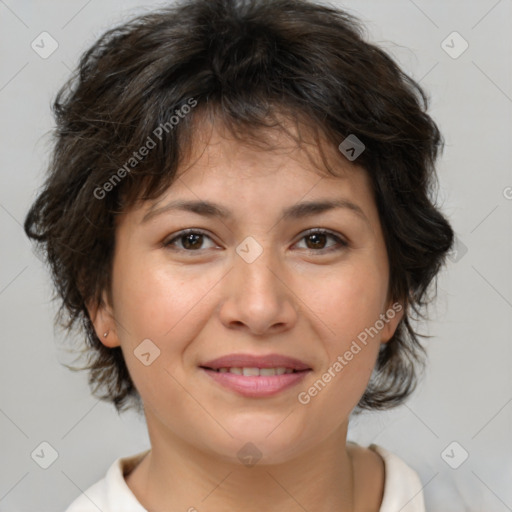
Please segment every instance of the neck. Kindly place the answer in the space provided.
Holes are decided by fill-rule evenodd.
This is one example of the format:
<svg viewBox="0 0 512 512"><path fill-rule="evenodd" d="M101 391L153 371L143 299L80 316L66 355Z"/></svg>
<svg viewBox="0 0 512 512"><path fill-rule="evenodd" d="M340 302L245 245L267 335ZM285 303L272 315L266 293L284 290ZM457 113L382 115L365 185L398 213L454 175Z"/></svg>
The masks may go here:
<svg viewBox="0 0 512 512"><path fill-rule="evenodd" d="M227 510L235 510L275 512L279 511L338 512L354 512L354 474L352 460L346 446L347 425L333 433L319 445L281 463L271 464L260 462L251 467L222 458L217 454L202 451L167 432L163 435L148 421L148 427L152 449L126 479L129 486L140 503L148 510L171 510L220 512Z"/></svg>

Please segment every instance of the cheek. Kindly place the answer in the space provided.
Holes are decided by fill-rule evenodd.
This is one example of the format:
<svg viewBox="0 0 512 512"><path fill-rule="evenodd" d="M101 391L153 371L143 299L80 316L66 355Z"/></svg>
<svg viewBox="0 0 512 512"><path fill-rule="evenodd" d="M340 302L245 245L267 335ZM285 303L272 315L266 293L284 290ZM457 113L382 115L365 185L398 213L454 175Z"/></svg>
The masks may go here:
<svg viewBox="0 0 512 512"><path fill-rule="evenodd" d="M204 410L194 399L196 391L187 380L188 373L186 353L203 328L205 318L209 318L207 310L208 306L205 296L218 280L208 273L198 274L179 270L168 265L144 262L139 263L135 260L120 262L115 290L117 298L116 313L124 327L121 331L121 344L124 358L130 375L143 401L147 416L154 418L184 439L193 437L196 444L202 443L200 436L191 430L190 425L204 424ZM144 339L150 339L159 350L158 355L148 366L137 357L137 348Z"/></svg>
<svg viewBox="0 0 512 512"><path fill-rule="evenodd" d="M185 364L184 357L189 346L200 333L206 318L209 318L207 292L218 282L218 277L205 273L200 274L171 266L162 262L152 262L138 258L119 260L114 277L114 298L116 318L120 324L119 335L124 357L131 376L140 394L151 402L152 398L162 394L162 389L166 389L169 398L180 387L173 380L172 375L181 381ZM137 356L140 352L141 343L148 338L157 348L149 344L150 350L159 355L147 367Z"/></svg>
<svg viewBox="0 0 512 512"><path fill-rule="evenodd" d="M355 406L364 392L373 370L380 346L380 331L375 331L375 325L379 318L385 298L387 282L377 266L368 265L354 266L345 268L328 279L322 280L322 286L311 294L311 284L308 288L308 305L317 315L320 320L317 324L322 336L325 353L324 365L320 371L320 378L317 405L329 402L328 410L336 410L340 418Z"/></svg>
<svg viewBox="0 0 512 512"><path fill-rule="evenodd" d="M366 389L374 367L380 347L380 335L374 335L370 329L379 318L381 302L374 295L375 289L365 285L358 279L349 279L326 289L323 309L317 304L313 310L321 312L323 340L324 357L322 367L318 369L315 379L310 381L307 387L300 388L303 394L298 396L299 402L309 408L309 413L313 416L322 418L322 422L326 431L333 431L345 420L356 406Z"/></svg>
<svg viewBox="0 0 512 512"><path fill-rule="evenodd" d="M316 290L311 286L311 282L305 282L302 295L308 297L307 304L317 315L322 322L324 326L328 342L328 349L331 355L337 355L354 339L368 328L374 325L382 311L387 287L387 282L377 266L369 264L365 265L364 264L348 266L335 273L328 279L322 279L321 283Z"/></svg>
<svg viewBox="0 0 512 512"><path fill-rule="evenodd" d="M139 339L148 338L154 339L156 343L169 337L171 332L182 329L186 325L195 324L191 319L196 314L194 310L201 300L208 285L205 278L187 273L185 269L173 268L160 262L145 261L134 259L134 261L118 262L115 292L116 314L121 322L127 323L129 336Z"/></svg>

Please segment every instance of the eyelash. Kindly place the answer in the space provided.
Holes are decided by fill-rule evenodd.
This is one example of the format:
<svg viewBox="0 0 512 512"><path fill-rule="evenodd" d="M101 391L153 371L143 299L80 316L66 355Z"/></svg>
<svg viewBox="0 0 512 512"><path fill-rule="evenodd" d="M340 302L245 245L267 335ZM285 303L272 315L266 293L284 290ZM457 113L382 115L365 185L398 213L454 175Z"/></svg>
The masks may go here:
<svg viewBox="0 0 512 512"><path fill-rule="evenodd" d="M314 234L321 234L326 235L336 241L339 247L332 247L325 249L305 249L310 253L317 253L326 254L344 249L350 245L340 237L329 231L318 228L314 228L303 234L299 241L301 241L305 238ZM178 232L173 238L163 243L163 247L183 253L188 253L191 255L195 253L199 253L202 249L190 250L172 247L174 243L187 235L192 234L202 235L212 239L207 233L199 229L193 229L193 228Z"/></svg>

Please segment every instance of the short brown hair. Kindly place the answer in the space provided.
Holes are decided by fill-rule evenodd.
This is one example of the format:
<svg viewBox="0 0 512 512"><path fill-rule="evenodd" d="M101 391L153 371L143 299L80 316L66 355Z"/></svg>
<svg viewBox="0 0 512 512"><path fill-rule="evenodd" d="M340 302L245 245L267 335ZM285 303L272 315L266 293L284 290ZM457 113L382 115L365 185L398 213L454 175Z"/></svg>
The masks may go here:
<svg viewBox="0 0 512 512"><path fill-rule="evenodd" d="M354 135L366 145L357 161L369 174L385 238L390 267L390 296L405 303L405 313L390 342L382 344L374 372L358 408L388 408L399 404L413 391L425 352L409 320L412 313L424 318L422 310L432 300L428 292L453 242L454 232L431 198L437 184L434 164L443 143L438 127L427 113L428 102L425 93L382 49L366 41L359 20L341 10L304 0L187 0L133 19L105 33L82 57L78 69L58 94L53 106L56 121L55 146L46 181L25 219L25 233L43 248L61 304L57 318L68 331L79 322L87 339L89 380L95 395L114 404L119 411L140 401L119 347L107 348L98 340L85 304L101 304L102 292L110 293L116 215L139 200L157 198L173 181L179 161L190 147L194 119L207 112L219 119L240 139L277 123L275 113L284 111L289 119L302 120L322 131L336 147L349 135ZM119 170L155 132L162 135L155 148L124 173ZM169 118L193 100L197 106L174 126Z"/></svg>

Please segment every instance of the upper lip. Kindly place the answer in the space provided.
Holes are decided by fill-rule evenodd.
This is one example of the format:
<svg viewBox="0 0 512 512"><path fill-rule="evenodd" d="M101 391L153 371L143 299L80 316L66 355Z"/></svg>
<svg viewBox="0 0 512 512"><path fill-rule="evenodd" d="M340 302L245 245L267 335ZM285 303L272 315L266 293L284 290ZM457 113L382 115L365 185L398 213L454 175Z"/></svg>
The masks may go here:
<svg viewBox="0 0 512 512"><path fill-rule="evenodd" d="M230 368L235 367L244 368L276 368L281 367L288 368L299 371L312 369L307 364L295 358L290 357L278 354L256 355L244 354L230 354L206 362L200 365L200 366L216 370L220 368Z"/></svg>

